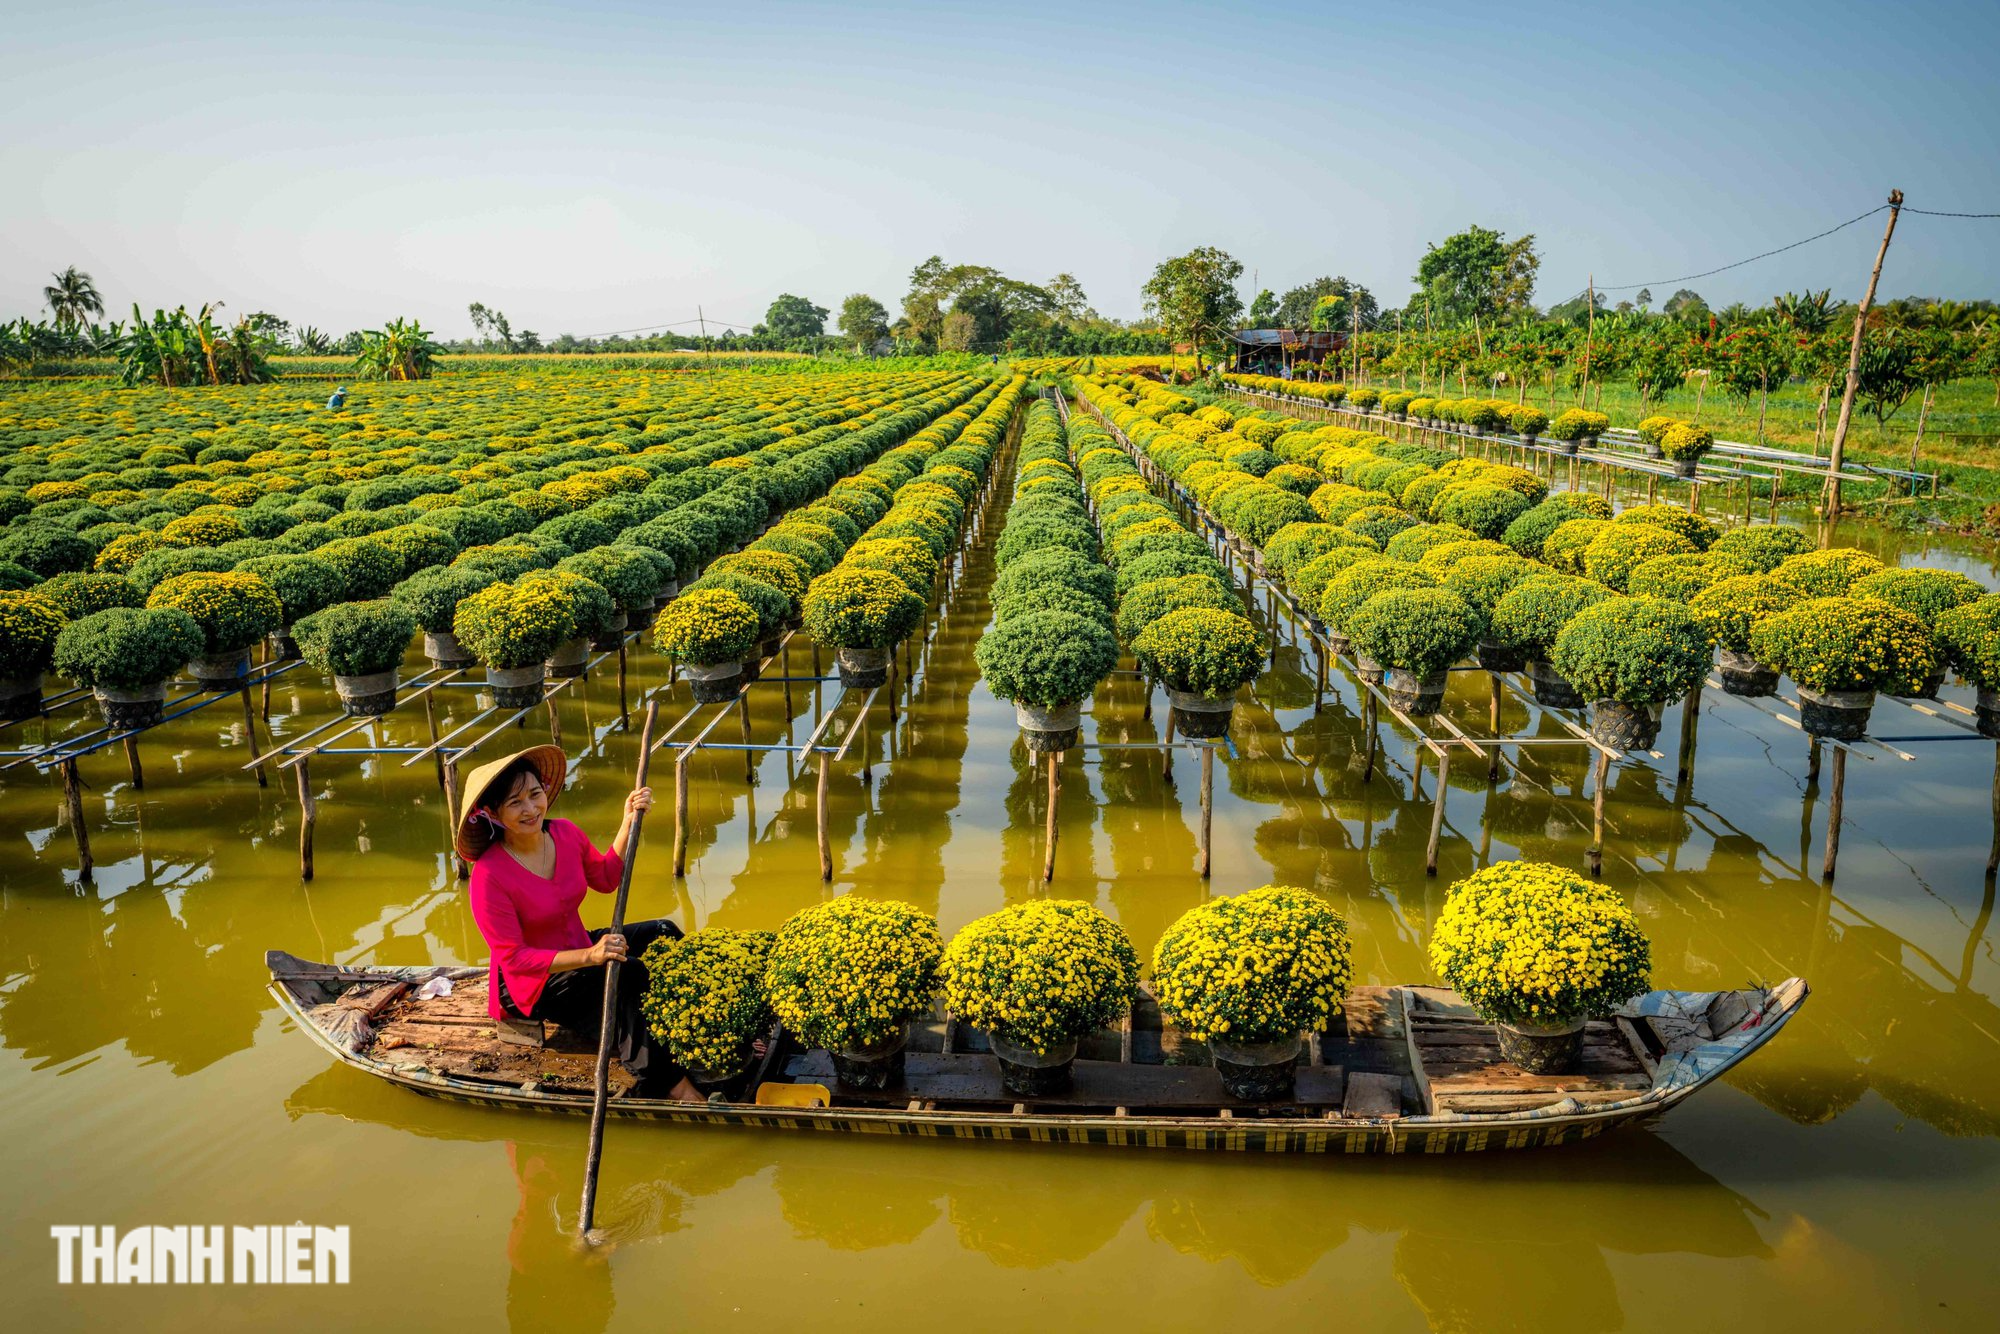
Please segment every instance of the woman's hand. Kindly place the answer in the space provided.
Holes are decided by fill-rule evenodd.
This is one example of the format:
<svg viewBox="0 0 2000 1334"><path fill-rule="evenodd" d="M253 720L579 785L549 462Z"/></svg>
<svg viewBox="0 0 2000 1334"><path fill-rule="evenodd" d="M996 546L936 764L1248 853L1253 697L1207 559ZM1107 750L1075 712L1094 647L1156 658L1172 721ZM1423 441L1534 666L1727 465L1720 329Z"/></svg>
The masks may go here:
<svg viewBox="0 0 2000 1334"><path fill-rule="evenodd" d="M624 812L627 818L650 809L653 803L653 795L650 787L640 787L628 794L624 806Z"/></svg>
<svg viewBox="0 0 2000 1334"><path fill-rule="evenodd" d="M620 934L608 933L594 942L587 954L587 966L601 966L612 960L624 961L628 958L626 938Z"/></svg>

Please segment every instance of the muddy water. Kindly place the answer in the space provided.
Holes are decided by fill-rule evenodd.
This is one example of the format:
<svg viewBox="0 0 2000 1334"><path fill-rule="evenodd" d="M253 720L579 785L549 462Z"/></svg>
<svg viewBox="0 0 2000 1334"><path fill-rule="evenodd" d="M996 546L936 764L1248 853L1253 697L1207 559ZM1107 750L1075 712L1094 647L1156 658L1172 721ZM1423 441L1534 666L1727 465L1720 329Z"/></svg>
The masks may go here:
<svg viewBox="0 0 2000 1334"><path fill-rule="evenodd" d="M1989 930L1990 743L1930 741L1849 765L1841 871L1831 891L1816 879L1828 804L1798 733L1736 701L1708 699L1692 783L1678 784L1672 755L1619 766L1609 789L1606 878L1631 896L1652 936L1659 984L1702 989L1805 973L1817 994L1779 1042L1659 1127L1536 1154L1327 1162L869 1141L613 1125L600 1211L617 1244L597 1259L570 1250L583 1158L582 1123L435 1103L336 1067L282 1022L262 987L265 948L348 962L479 961L484 951L443 858L445 818L434 772L390 757L331 756L315 764L317 879L297 883L298 805L287 774L261 789L249 774L241 708L218 704L147 737L143 792L113 754L84 763L97 883L80 888L56 789L15 769L0 778L0 1286L22 1328L77 1328L119 1319L166 1330L271 1320L301 1330L462 1322L492 1328L1017 1328L1029 1322L1173 1329L1299 1320L1369 1329L1680 1329L1691 1319L1792 1330L1985 1327L2000 1286L1985 1258L2000 1241L2000 981ZM947 931L999 905L1050 892L1097 901L1148 950L1169 921L1206 896L1279 880L1315 886L1352 921L1360 981L1422 979L1426 936L1452 878L1517 854L1581 865L1590 816L1585 758L1575 748L1538 749L1495 782L1475 763L1453 769L1439 876L1422 871L1436 772L1386 727L1382 764L1364 784L1358 695L1341 681L1314 712L1311 657L1286 639L1235 725L1237 753L1216 768L1213 882L1195 875L1197 764L1142 748L1071 754L1064 767L1054 887L1040 884L1045 790L971 663L992 571L982 537L904 687L895 726L883 711L832 780L833 886L818 880L810 776L785 752L709 751L693 763L688 877L671 880L665 817L640 853L633 914L765 927L833 892L904 898L939 913ZM355 1283L347 1288L57 1288L50 1224L290 1223L349 1224ZM561 706L565 744L589 752L559 810L605 837L636 755L613 675L600 671ZM802 742L828 701L772 682L753 691L753 735ZM1089 740L1156 741L1136 680L1119 678L1095 701ZM329 694L299 671L273 688L271 729L292 737L331 715ZM408 709L356 736L390 747L422 744L423 714ZM1485 732L1484 681L1466 673L1449 706L1470 731ZM1971 548L1921 553L1878 534L1870 545L1995 577ZM664 677L643 652L631 660L628 704ZM1502 729L1560 734L1510 697ZM1896 709L1895 735L1949 734ZM470 692L456 693L441 722L467 717Z"/></svg>

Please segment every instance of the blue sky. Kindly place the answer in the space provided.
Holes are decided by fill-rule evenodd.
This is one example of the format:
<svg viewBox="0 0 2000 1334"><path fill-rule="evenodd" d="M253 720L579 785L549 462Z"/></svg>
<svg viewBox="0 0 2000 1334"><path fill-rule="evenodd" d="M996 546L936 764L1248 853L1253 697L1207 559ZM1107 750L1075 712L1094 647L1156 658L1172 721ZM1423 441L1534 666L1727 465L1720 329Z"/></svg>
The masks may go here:
<svg viewBox="0 0 2000 1334"><path fill-rule="evenodd" d="M1101 311L1131 317L1153 263L1201 243L1223 246L1277 291L1323 272L1347 274L1400 304L1424 245L1472 223L1539 237L1544 304L1598 282L1633 284L1707 269L1813 233L1873 206L1895 185L1919 208L1998 211L2000 5L1803 3L1311 5L638 4L154 4L93 0L23 9L14 3L0 62L0 318L36 310L48 272L74 262L93 274L114 310L216 300L339 331L406 314L458 335L474 299L505 310L517 329L588 334L708 315L741 328L783 290L832 306L862 290L897 308L910 268L933 252L1036 280L1072 271ZM1884 276L1884 292L2000 298L2000 223L1905 217ZM1879 218L1798 251L1693 285L1715 304L1814 285L1858 297L1879 233Z"/></svg>

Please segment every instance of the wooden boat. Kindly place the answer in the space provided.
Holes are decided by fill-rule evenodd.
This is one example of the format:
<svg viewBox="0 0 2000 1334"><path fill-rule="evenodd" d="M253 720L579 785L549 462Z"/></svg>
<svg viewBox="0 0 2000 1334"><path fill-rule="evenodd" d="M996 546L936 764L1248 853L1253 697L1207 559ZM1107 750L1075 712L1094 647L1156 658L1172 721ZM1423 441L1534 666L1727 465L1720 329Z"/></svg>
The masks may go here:
<svg viewBox="0 0 2000 1334"><path fill-rule="evenodd" d="M1586 1026L1583 1070L1571 1076L1534 1076L1500 1058L1496 1031L1447 990L1430 987L1356 987L1333 1025L1304 1043L1293 1099L1270 1103L1240 1103L1225 1092L1203 1044L1183 1040L1147 994L1122 1026L1080 1044L1072 1092L1026 1104L1006 1092L983 1035L941 1015L912 1028L901 1083L881 1093L853 1093L837 1085L828 1052L804 1049L780 1029L757 1065L697 1104L637 1097L628 1074L614 1069L611 1114L674 1121L774 1129L1262 1153L1434 1153L1564 1145L1661 1114L1714 1081L1773 1037L1804 1003L1810 988L1797 977L1772 986L1710 993L1655 991ZM485 968L334 966L269 952L270 992L300 1028L341 1062L419 1093L489 1106L589 1114L595 1046L552 1029L539 1044L499 1030L486 1013ZM450 994L418 1000L417 988L440 975L452 983ZM828 1105L781 1105L824 1088Z"/></svg>

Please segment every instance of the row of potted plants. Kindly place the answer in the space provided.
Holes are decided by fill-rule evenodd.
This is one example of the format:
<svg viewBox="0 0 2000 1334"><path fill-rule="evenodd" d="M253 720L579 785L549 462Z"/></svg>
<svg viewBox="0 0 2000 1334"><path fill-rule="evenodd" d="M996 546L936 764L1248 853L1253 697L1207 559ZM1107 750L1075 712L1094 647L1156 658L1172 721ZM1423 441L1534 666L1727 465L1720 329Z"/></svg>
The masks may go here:
<svg viewBox="0 0 2000 1334"><path fill-rule="evenodd" d="M1037 399L1028 409L1018 450L1014 490L994 552L996 575L990 593L995 623L974 648L981 678L995 695L1014 704L1017 722L1031 750L1064 751L1077 744L1082 705L1117 665L1120 650L1113 632L1115 586L1087 508L1058 409L1048 399Z"/></svg>
<svg viewBox="0 0 2000 1334"><path fill-rule="evenodd" d="M982 381L957 379L912 387L943 390L908 405L848 398L831 414L809 397L733 432L703 432L649 444L638 457L588 450L545 471L525 469L494 482L468 469L457 490L420 489L450 480L421 466L356 484L322 483L284 514L260 507L291 495L244 482L174 476L177 471L223 471L264 459L217 457L160 468L172 484L141 523L194 494L205 503L158 528L116 535L97 557L97 572L60 572L36 585L79 623L109 608L185 608L204 632L200 649L176 660L177 637L160 618L110 618L77 625L63 659L128 726L157 719L166 681L190 662L198 681L220 689L241 684L251 647L267 635L278 657L302 655L332 675L345 708L366 715L394 706L397 669L415 629L424 630L426 655L439 666L466 666L476 657L503 675L506 698L539 699L542 675L579 673L591 642L610 648L631 624L643 625L695 568L755 535L774 502L795 501L794 513L842 525L867 503L807 505L832 482L964 400ZM801 548L768 536L735 558L783 578ZM41 510L87 500L61 491L92 484L90 473L78 482L37 482ZM13 653L23 683L51 665L51 646ZM476 603L467 625L475 650L457 639L459 604L501 582L510 586ZM39 691L17 689L4 707L29 713L39 706ZM276 538L246 538L246 521ZM328 500L362 506L332 513ZM154 543L135 557L134 538ZM136 635L149 651L128 652ZM596 545L575 551L563 538ZM512 585L532 573L528 592ZM32 525L39 510L15 517Z"/></svg>
<svg viewBox="0 0 2000 1334"><path fill-rule="evenodd" d="M1080 412L1070 421L1069 446L1091 501L1091 510L1114 571L1114 628L1149 680L1159 681L1168 695L1175 723L1184 737L1207 739L1227 734L1237 692L1256 678L1269 646L1246 614L1224 566L1201 537L1186 528L1174 507L1150 490L1142 472L1105 429Z"/></svg>
<svg viewBox="0 0 2000 1334"><path fill-rule="evenodd" d="M836 650L841 674L849 684L878 685L886 676L886 651L920 625L936 570L956 543L964 506L979 485L992 452L992 422L1010 415L1018 384L993 382L830 489L825 503L788 516L742 552L712 561L702 577L687 585L654 625L654 645L683 668L697 702L730 700L773 652L786 629L808 624L817 639Z"/></svg>
<svg viewBox="0 0 2000 1334"><path fill-rule="evenodd" d="M1813 552L1803 533L1773 526L1722 534L1707 519L1667 505L1633 506L1615 517L1599 497L1545 492L1533 475L1467 458L1431 465L1394 441L1371 446L1347 428L1300 425L1276 439L1274 452L1330 477L1311 497L1325 523L1289 530L1269 564L1342 653L1353 643L1362 673L1389 685L1400 707L1422 712L1437 707L1447 669L1470 649L1490 671L1528 670L1538 699L1554 708L1592 706L1593 725L1607 745L1650 747L1663 706L1700 683L1718 645L1725 688L1735 693L1771 693L1782 670L1801 688L1804 722L1814 734L1852 738L1864 730L1875 689L1906 696L1934 693L1951 664L1985 691L1976 656L1944 635L1941 616L1986 594L1976 582L1948 571L1886 570L1862 552ZM1203 458L1226 410L1208 416L1206 440L1187 439L1170 420L1189 400L1148 388L1103 400L1123 409L1132 439L1149 438L1156 457L1179 472L1197 500L1229 487L1230 459ZM1510 497L1484 532L1428 518L1469 517L1488 491ZM1790 616L1762 633L1761 658L1749 641L1754 621ZM1831 597L1842 601L1789 615L1793 603ZM1836 619L1847 629L1839 636L1824 629Z"/></svg>
<svg viewBox="0 0 2000 1334"><path fill-rule="evenodd" d="M852 1089L881 1090L900 1082L908 1029L939 1002L958 1022L986 1034L1009 1096L1029 1098L1059 1094L1069 1086L1079 1043L1119 1024L1140 995L1141 959L1123 928L1081 900L1038 900L1008 907L967 924L946 944L934 918L905 903L848 896L802 910L773 934L708 928L648 947L645 1012L655 1036L703 1084L722 1085L744 1070L752 1042L779 1020L805 1045L830 1052L839 1082ZM1583 1025L1647 990L1651 962L1647 938L1618 894L1558 866L1503 861L1452 886L1428 952L1438 975L1499 1028L1503 1054L1531 1072L1560 1073L1577 1068ZM1189 1040L1205 1043L1226 1090L1247 1102L1291 1097L1302 1034L1321 1032L1340 1013L1354 976L1346 921L1315 894L1301 888L1273 885L1195 906L1170 925L1157 942L1150 969L1161 1014Z"/></svg>
<svg viewBox="0 0 2000 1334"><path fill-rule="evenodd" d="M1366 413L1377 412L1392 419L1413 421L1431 428L1463 426L1476 436L1505 431L1531 445L1544 436L1555 442L1562 453L1573 454L1581 447L1593 447L1610 428L1609 415L1582 408L1566 409L1551 419L1546 412L1526 404L1494 399L1432 397L1402 390L1350 389L1346 385L1287 381L1276 377L1225 374L1225 382L1244 389L1284 396L1314 399L1332 406L1344 406ZM1694 463L1714 443L1711 436L1703 444L1698 430L1677 439L1675 452L1663 451L1656 442L1648 441L1649 454L1673 458L1686 476L1692 476Z"/></svg>

